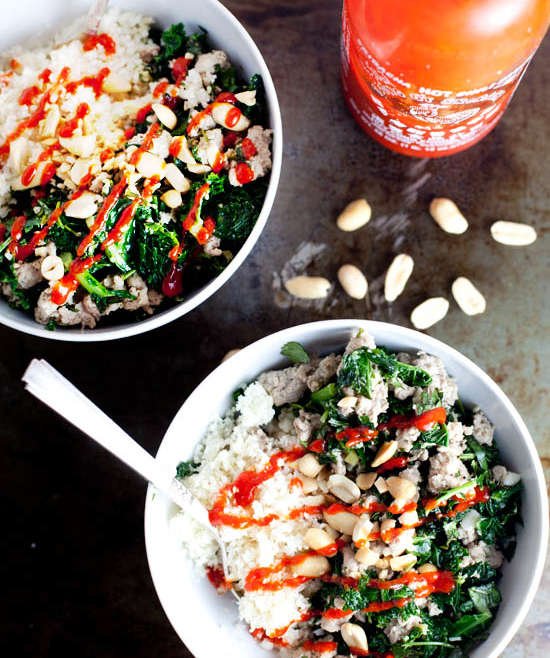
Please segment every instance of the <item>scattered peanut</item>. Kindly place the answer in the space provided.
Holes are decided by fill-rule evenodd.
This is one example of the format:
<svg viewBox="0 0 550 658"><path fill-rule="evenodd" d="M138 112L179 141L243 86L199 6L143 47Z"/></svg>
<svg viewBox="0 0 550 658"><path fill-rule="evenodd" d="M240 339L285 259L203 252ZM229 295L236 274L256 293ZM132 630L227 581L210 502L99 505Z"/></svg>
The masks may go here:
<svg viewBox="0 0 550 658"><path fill-rule="evenodd" d="M211 171L211 167L209 165L198 163L194 163L192 164L188 164L187 167L190 172L196 174L203 174L207 173Z"/></svg>
<svg viewBox="0 0 550 658"><path fill-rule="evenodd" d="M493 239L499 243L511 246L526 246L533 243L537 238L536 230L531 226L524 223L520 223L504 221L498 221L493 223L490 229Z"/></svg>
<svg viewBox="0 0 550 658"><path fill-rule="evenodd" d="M46 161L38 162L36 169L29 183L24 185L20 177L18 177L12 182L11 186L14 191L19 191L32 188L38 186L46 169L51 163Z"/></svg>
<svg viewBox="0 0 550 658"><path fill-rule="evenodd" d="M452 293L454 298L458 305L464 313L470 316L482 313L486 310L486 301L483 295L474 285L470 280L465 277L459 277L452 283Z"/></svg>
<svg viewBox="0 0 550 658"><path fill-rule="evenodd" d="M384 535L390 530L391 530L396 527L396 521L393 519L384 519L380 524L380 530L382 537L382 538L385 542Z"/></svg>
<svg viewBox="0 0 550 658"><path fill-rule="evenodd" d="M235 98L241 103L247 106L252 106L256 104L256 90L250 90L241 92L235 94Z"/></svg>
<svg viewBox="0 0 550 658"><path fill-rule="evenodd" d="M185 135L173 137L170 144L170 153L175 157L183 162L187 165L196 164L196 162L190 150Z"/></svg>
<svg viewBox="0 0 550 658"><path fill-rule="evenodd" d="M426 563L422 565L417 568L418 573L426 573L435 572L437 571L437 567L430 563Z"/></svg>
<svg viewBox="0 0 550 658"><path fill-rule="evenodd" d="M371 473L362 473L357 476L356 483L361 490L367 490L371 488L374 484L374 483L377 478L377 473L373 472Z"/></svg>
<svg viewBox="0 0 550 658"><path fill-rule="evenodd" d="M165 168L165 177L168 183L178 192L182 193L186 193L190 188L190 184L189 180L185 177L181 170L173 163L168 163Z"/></svg>
<svg viewBox="0 0 550 658"><path fill-rule="evenodd" d="M96 135L89 135L81 136L77 135L77 136L63 138L62 136L59 139L60 144L71 153L79 157L87 158L91 156L95 149L96 143Z"/></svg>
<svg viewBox="0 0 550 658"><path fill-rule="evenodd" d="M86 219L94 215L97 211L98 196L90 192L86 191L68 203L64 211L65 215L72 218Z"/></svg>
<svg viewBox="0 0 550 658"><path fill-rule="evenodd" d="M69 173L71 179L76 185L80 185L83 178L98 165L91 159L79 158L73 164Z"/></svg>
<svg viewBox="0 0 550 658"><path fill-rule="evenodd" d="M152 105L152 109L160 123L170 130L172 130L176 127L177 123L177 117L173 110L167 106L161 103L155 103Z"/></svg>
<svg viewBox="0 0 550 658"><path fill-rule="evenodd" d="M39 134L41 138L55 137L57 129L61 116L61 115L58 105L50 105L50 106L43 121L40 122L39 127Z"/></svg>
<svg viewBox="0 0 550 658"><path fill-rule="evenodd" d="M356 561L365 566L373 566L377 562L379 558L378 554L367 546L363 546L355 553L355 557Z"/></svg>
<svg viewBox="0 0 550 658"><path fill-rule="evenodd" d="M329 515L326 510L323 513L325 520L332 528L343 534L352 535L357 519L355 515L350 512L340 511Z"/></svg>
<svg viewBox="0 0 550 658"><path fill-rule="evenodd" d="M365 631L362 627L357 624L346 622L340 627L342 638L349 648L360 650L362 652L368 652L368 643Z"/></svg>
<svg viewBox="0 0 550 658"><path fill-rule="evenodd" d="M390 565L390 562L388 558L378 558L374 565L377 569L381 570L384 569L388 569Z"/></svg>
<svg viewBox="0 0 550 658"><path fill-rule="evenodd" d="M353 542L358 545L362 545L369 540L369 536L373 529L373 524L368 515L362 515L357 521L354 528L352 535Z"/></svg>
<svg viewBox="0 0 550 658"><path fill-rule="evenodd" d="M320 528L311 528L306 531L304 538L305 543L311 550L321 550L334 543L332 537L324 530Z"/></svg>
<svg viewBox="0 0 550 658"><path fill-rule="evenodd" d="M13 170L18 173L22 173L30 155L30 146L29 141L24 137L15 138L10 144L9 155L8 161Z"/></svg>
<svg viewBox="0 0 550 658"><path fill-rule="evenodd" d="M368 223L372 214L371 208L366 199L358 199L348 204L338 217L336 223L338 228L343 231L348 232L357 230Z"/></svg>
<svg viewBox="0 0 550 658"><path fill-rule="evenodd" d="M382 444L379 449L371 465L374 469L387 461L394 456L397 451L398 447L398 441L387 441Z"/></svg>
<svg viewBox="0 0 550 658"><path fill-rule="evenodd" d="M297 476L301 483L301 487L304 494L308 494L313 493L319 489L318 483L316 479L300 474Z"/></svg>
<svg viewBox="0 0 550 658"><path fill-rule="evenodd" d="M385 297L388 302L393 302L401 295L412 273L414 266L414 262L411 256L404 254L398 254L393 260L388 269L385 277L384 292Z"/></svg>
<svg viewBox="0 0 550 658"><path fill-rule="evenodd" d="M357 397L353 396L346 396L341 398L337 404L340 410L344 412L351 412L354 408L357 402Z"/></svg>
<svg viewBox="0 0 550 658"><path fill-rule="evenodd" d="M402 526L415 526L418 524L419 520L418 514L416 510L405 512L400 515L398 519Z"/></svg>
<svg viewBox="0 0 550 658"><path fill-rule="evenodd" d="M169 208L173 209L177 208L182 205L182 198L181 194L177 191L172 189L163 193L160 198Z"/></svg>
<svg viewBox="0 0 550 658"><path fill-rule="evenodd" d="M339 268L337 275L340 283L345 292L354 299L364 299L368 290L368 283L366 278L359 268L351 264L345 264Z"/></svg>
<svg viewBox="0 0 550 658"><path fill-rule="evenodd" d="M102 86L102 90L107 93L127 93L131 91L131 84L129 79L111 71L103 82Z"/></svg>
<svg viewBox="0 0 550 658"><path fill-rule="evenodd" d="M379 477L375 480L374 485L380 494L386 493L388 490L387 483L386 485L386 481L383 477Z"/></svg>
<svg viewBox="0 0 550 658"><path fill-rule="evenodd" d="M145 151L140 154L136 166L137 171L146 178L158 177L160 179L164 178L166 164L164 160L151 152Z"/></svg>
<svg viewBox="0 0 550 658"><path fill-rule="evenodd" d="M445 317L449 308L449 301L442 297L434 297L426 300L417 306L412 312L410 318L411 322L416 329L424 330L434 325Z"/></svg>
<svg viewBox="0 0 550 658"><path fill-rule="evenodd" d="M359 487L352 480L341 474L332 474L328 480L328 489L334 496L347 503L352 503L357 501L361 494Z"/></svg>
<svg viewBox="0 0 550 658"><path fill-rule="evenodd" d="M459 209L453 201L447 198L434 198L430 204L429 210L432 217L437 224L445 231L451 234L463 234L468 228L468 222L462 214Z"/></svg>
<svg viewBox="0 0 550 658"><path fill-rule="evenodd" d="M49 281L56 281L62 278L64 274L64 268L63 261L58 256L48 255L42 260L41 267L41 273L44 278Z"/></svg>
<svg viewBox="0 0 550 658"><path fill-rule="evenodd" d="M405 478L394 476L390 476L386 481L387 486L390 493L395 499L402 499L406 501L411 500L417 492L417 488L415 484L409 480Z"/></svg>
<svg viewBox="0 0 550 658"><path fill-rule="evenodd" d="M319 299L327 296L331 286L330 282L326 279L322 277L313 277L302 275L290 279L285 282L285 287L290 294L296 297L304 299Z"/></svg>
<svg viewBox="0 0 550 658"><path fill-rule="evenodd" d="M228 351L224 356L221 361L222 363L226 361L236 354L241 351L240 348L236 348Z"/></svg>
<svg viewBox="0 0 550 658"><path fill-rule="evenodd" d="M407 554L396 557L390 558L390 566L392 570L397 571L405 571L411 569L417 561L417 557L414 555Z"/></svg>
<svg viewBox="0 0 550 658"><path fill-rule="evenodd" d="M330 563L326 557L318 555L308 555L305 559L291 567L293 573L298 576L304 576L313 578L322 576L330 571Z"/></svg>
<svg viewBox="0 0 550 658"><path fill-rule="evenodd" d="M300 472L304 475L308 477L315 478L319 474L323 467L312 453L308 453L297 460L297 467Z"/></svg>

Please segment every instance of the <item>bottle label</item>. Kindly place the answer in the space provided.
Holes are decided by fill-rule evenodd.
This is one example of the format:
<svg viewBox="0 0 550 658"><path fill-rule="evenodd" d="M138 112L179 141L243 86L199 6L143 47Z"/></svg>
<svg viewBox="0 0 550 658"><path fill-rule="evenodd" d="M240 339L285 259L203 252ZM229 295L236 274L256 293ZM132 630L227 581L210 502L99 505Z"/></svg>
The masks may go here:
<svg viewBox="0 0 550 658"><path fill-rule="evenodd" d="M530 57L515 69L495 82L482 88L457 92L444 90L438 90L412 84L389 71L367 50L360 38L352 33L347 13L344 7L342 23L341 61L342 67L342 81L346 99L355 118L365 130L389 145L406 152L430 155L440 155L462 149L477 141L491 130L499 120L529 63Z"/></svg>

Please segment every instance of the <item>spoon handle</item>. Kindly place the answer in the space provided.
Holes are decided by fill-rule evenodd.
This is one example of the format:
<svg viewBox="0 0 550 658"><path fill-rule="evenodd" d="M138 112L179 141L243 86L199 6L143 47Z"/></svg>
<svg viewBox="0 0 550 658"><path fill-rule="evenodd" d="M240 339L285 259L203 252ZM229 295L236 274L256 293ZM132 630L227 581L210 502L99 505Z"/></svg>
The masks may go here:
<svg viewBox="0 0 550 658"><path fill-rule="evenodd" d="M48 363L44 360L33 359L22 377L28 391L102 446L172 499L172 475L160 466L158 462L120 427L72 384Z"/></svg>

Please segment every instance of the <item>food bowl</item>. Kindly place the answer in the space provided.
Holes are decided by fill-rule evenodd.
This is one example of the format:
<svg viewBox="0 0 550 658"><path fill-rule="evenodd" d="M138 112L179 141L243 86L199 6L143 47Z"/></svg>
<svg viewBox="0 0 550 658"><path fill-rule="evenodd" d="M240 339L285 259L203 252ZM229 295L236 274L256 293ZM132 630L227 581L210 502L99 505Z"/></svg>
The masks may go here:
<svg viewBox="0 0 550 658"><path fill-rule="evenodd" d="M0 299L0 323L23 332L49 339L80 342L112 340L143 333L168 323L186 314L212 296L240 267L258 240L265 226L274 201L280 175L282 156L282 125L278 100L271 76L262 55L246 30L234 16L217 0L188 0L181 2L158 0L153 3L143 0L112 0L110 6L154 16L158 25L164 28L173 23L182 22L191 30L201 27L207 30L211 44L226 51L230 59L246 77L258 72L263 78L269 110L269 126L273 131L272 154L272 169L268 189L261 212L251 233L233 259L219 275L175 306L141 321L131 321L111 326L92 329L65 328L49 331L19 310L11 308L4 299ZM31 0L4 0L3 5L3 28L0 38L0 52L18 43L36 45L36 37L51 36L76 18L86 13L90 6L90 0L78 0L68 3L64 0L49 0L46 10L36 12L36 3Z"/></svg>
<svg viewBox="0 0 550 658"><path fill-rule="evenodd" d="M216 368L197 388L184 403L172 422L158 450L157 460L174 471L179 461L191 458L194 448L212 419L225 414L232 404L232 392L267 369L284 366L285 361L280 355L281 346L290 341L299 341L307 350L322 354L343 349L352 334L361 327L373 336L377 344L395 351L424 351L442 358L448 372L456 378L460 395L466 406L480 405L495 426L495 434L504 463L522 476L523 485L523 527L519 528L516 554L510 563L505 563L501 589L503 600L486 641L471 653L471 658L497 658L519 628L535 595L542 573L548 539L548 507L543 472L535 446L527 428L511 402L493 380L471 361L454 349L431 337L409 329L385 323L354 320L331 320L297 326L273 334L250 345ZM169 527L169 520L177 510L149 487L145 509L145 534L148 559L153 580L162 605L175 630L196 658L209 658L213 655L222 655L227 658L257 658L274 653L265 650L249 635L243 624L239 624L235 599L229 594L220 597L206 578L197 573L178 545Z"/></svg>

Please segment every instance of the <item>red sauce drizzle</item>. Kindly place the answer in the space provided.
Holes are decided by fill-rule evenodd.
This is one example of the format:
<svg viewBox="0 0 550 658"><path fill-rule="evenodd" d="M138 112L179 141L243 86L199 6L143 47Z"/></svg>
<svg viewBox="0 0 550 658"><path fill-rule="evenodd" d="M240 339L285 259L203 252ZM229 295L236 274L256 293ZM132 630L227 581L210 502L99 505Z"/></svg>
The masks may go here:
<svg viewBox="0 0 550 658"><path fill-rule="evenodd" d="M231 583L227 581L224 574L223 569L216 567L208 567L206 570L207 576L212 585L220 592L226 591L231 588Z"/></svg>
<svg viewBox="0 0 550 658"><path fill-rule="evenodd" d="M188 231L192 228L195 223L197 219L197 215L202 201L206 196L209 193L210 185L209 183L204 183L197 191L194 199L193 204L183 223L183 229Z"/></svg>
<svg viewBox="0 0 550 658"><path fill-rule="evenodd" d="M439 517L449 517L451 518L464 511L470 507L479 503L488 502L490 495L487 487L475 487L472 493L467 494L462 497L458 496L455 496L448 500L438 504L437 498L429 499L423 501L424 509L429 512L439 506L445 505L452 501L456 501L457 503L453 509L448 512L436 515Z"/></svg>
<svg viewBox="0 0 550 658"><path fill-rule="evenodd" d="M158 122L154 122L148 129L139 148L133 152L129 160L130 164L135 165L138 161L141 154L142 153L149 150L151 148L154 138L158 136L162 130L162 125Z"/></svg>
<svg viewBox="0 0 550 658"><path fill-rule="evenodd" d="M407 457L401 456L403 457L395 457L390 459L386 462L381 465L376 469L377 473L381 473L397 469L402 469L408 464L409 460Z"/></svg>
<svg viewBox="0 0 550 658"><path fill-rule="evenodd" d="M273 580L273 576L275 576L289 570L293 566L299 565L309 557L317 554L313 551L309 551L304 553L292 556L285 556L276 564L270 567L260 567L252 569L247 575L245 581L245 591L277 591L286 587L295 588L314 578L310 576L289 576Z"/></svg>
<svg viewBox="0 0 550 658"><path fill-rule="evenodd" d="M23 90L19 98L19 104L29 106L33 103L36 97L42 93L39 87L34 85Z"/></svg>
<svg viewBox="0 0 550 658"><path fill-rule="evenodd" d="M104 201L89 232L79 244L76 252L78 256L82 256L90 245L98 231L102 228L107 215L123 192L127 184L125 176L121 181L114 186L109 194Z"/></svg>
<svg viewBox="0 0 550 658"><path fill-rule="evenodd" d="M83 51L90 51L101 45L104 50L106 55L110 56L116 53L116 42L109 34L105 33L96 34L94 33L89 33L85 38L83 44Z"/></svg>
<svg viewBox="0 0 550 658"><path fill-rule="evenodd" d="M34 163L32 163L26 167L21 176L21 183L26 186L30 186L40 163L50 158L54 151L60 147L59 143L56 143L43 150ZM50 163L44 170L41 177L40 184L43 185L47 184L55 174L56 168L55 163ZM53 174L52 171L52 166L53 168Z"/></svg>
<svg viewBox="0 0 550 658"><path fill-rule="evenodd" d="M244 157L248 160L257 154L257 149L253 142L247 137L242 140L240 144L240 148L242 153Z"/></svg>
<svg viewBox="0 0 550 658"><path fill-rule="evenodd" d="M436 571L424 573L408 572L397 578L392 580L382 580L374 579L369 581L368 586L383 590L387 590L404 585L418 585L414 589L417 598L424 598L434 593L441 593L448 594L454 589L455 581L452 572L448 571Z"/></svg>
<svg viewBox="0 0 550 658"><path fill-rule="evenodd" d="M105 79L109 74L111 70L107 67L103 67L95 76L86 76L80 79L81 80L72 81L66 84L67 93L74 94L78 88L78 87L83 86L91 88L98 99L102 92L102 86Z"/></svg>
<svg viewBox="0 0 550 658"><path fill-rule="evenodd" d="M138 110L136 114L136 122L139 123L143 123L148 115L152 112L152 105L148 104Z"/></svg>
<svg viewBox="0 0 550 658"><path fill-rule="evenodd" d="M247 163L243 162L239 162L236 166L236 177L238 181L242 186L253 181L254 179L254 173L251 167Z"/></svg>
<svg viewBox="0 0 550 658"><path fill-rule="evenodd" d="M242 113L240 109L236 107L232 107L228 112L225 119L225 124L226 122L228 128L230 129L235 127L239 121L242 115Z"/></svg>
<svg viewBox="0 0 550 658"><path fill-rule="evenodd" d="M338 646L336 642L326 641L312 641L308 640L303 643L302 648L306 651L316 652L320 653L336 651Z"/></svg>
<svg viewBox="0 0 550 658"><path fill-rule="evenodd" d="M180 84L184 80L187 75L190 60L185 57L178 57L173 61L171 69L173 78L176 84Z"/></svg>
<svg viewBox="0 0 550 658"><path fill-rule="evenodd" d="M102 244L100 249L104 250L111 244L115 243L121 240L128 229L133 218L139 203L139 199L134 199L122 212L118 220Z"/></svg>
<svg viewBox="0 0 550 658"><path fill-rule="evenodd" d="M79 123L84 117L88 115L90 111L90 106L86 103L80 103L77 108L75 115L73 118L63 122L59 129L58 133L60 137L68 138L72 136L79 125Z"/></svg>
<svg viewBox="0 0 550 658"><path fill-rule="evenodd" d="M323 439L316 439L308 445L308 449L312 452L319 454L324 452L325 448L325 443Z"/></svg>
<svg viewBox="0 0 550 658"><path fill-rule="evenodd" d="M444 407L438 407L429 410L419 415L409 416L397 415L391 418L385 423L380 424L378 427L379 430L394 429L405 429L415 427L421 431L425 430L431 425L435 423L446 423L446 411Z"/></svg>
<svg viewBox="0 0 550 658"><path fill-rule="evenodd" d="M45 84L49 83L49 82L51 78L52 72L49 68L46 68L38 75L38 79Z"/></svg>
<svg viewBox="0 0 550 658"><path fill-rule="evenodd" d="M378 435L378 431L364 426L353 428L348 428L336 433L336 439L340 441L346 441L345 446L350 448L368 441L375 439Z"/></svg>
<svg viewBox="0 0 550 658"><path fill-rule="evenodd" d="M158 83L154 88L152 93L153 97L157 98L163 95L168 87L169 83L167 80L163 80Z"/></svg>
<svg viewBox="0 0 550 658"><path fill-rule="evenodd" d="M102 254L82 259L78 258L72 261L68 273L55 283L52 288L51 301L58 306L65 303L71 293L78 288L79 284L77 277L80 274L88 270L97 262L102 258Z"/></svg>
<svg viewBox="0 0 550 658"><path fill-rule="evenodd" d="M100 161L103 163L115 156L113 149L109 148L107 148L100 152Z"/></svg>
<svg viewBox="0 0 550 658"><path fill-rule="evenodd" d="M168 272L165 276L162 282L162 293L167 297L171 298L183 293L183 267L177 263L177 259L173 259Z"/></svg>

